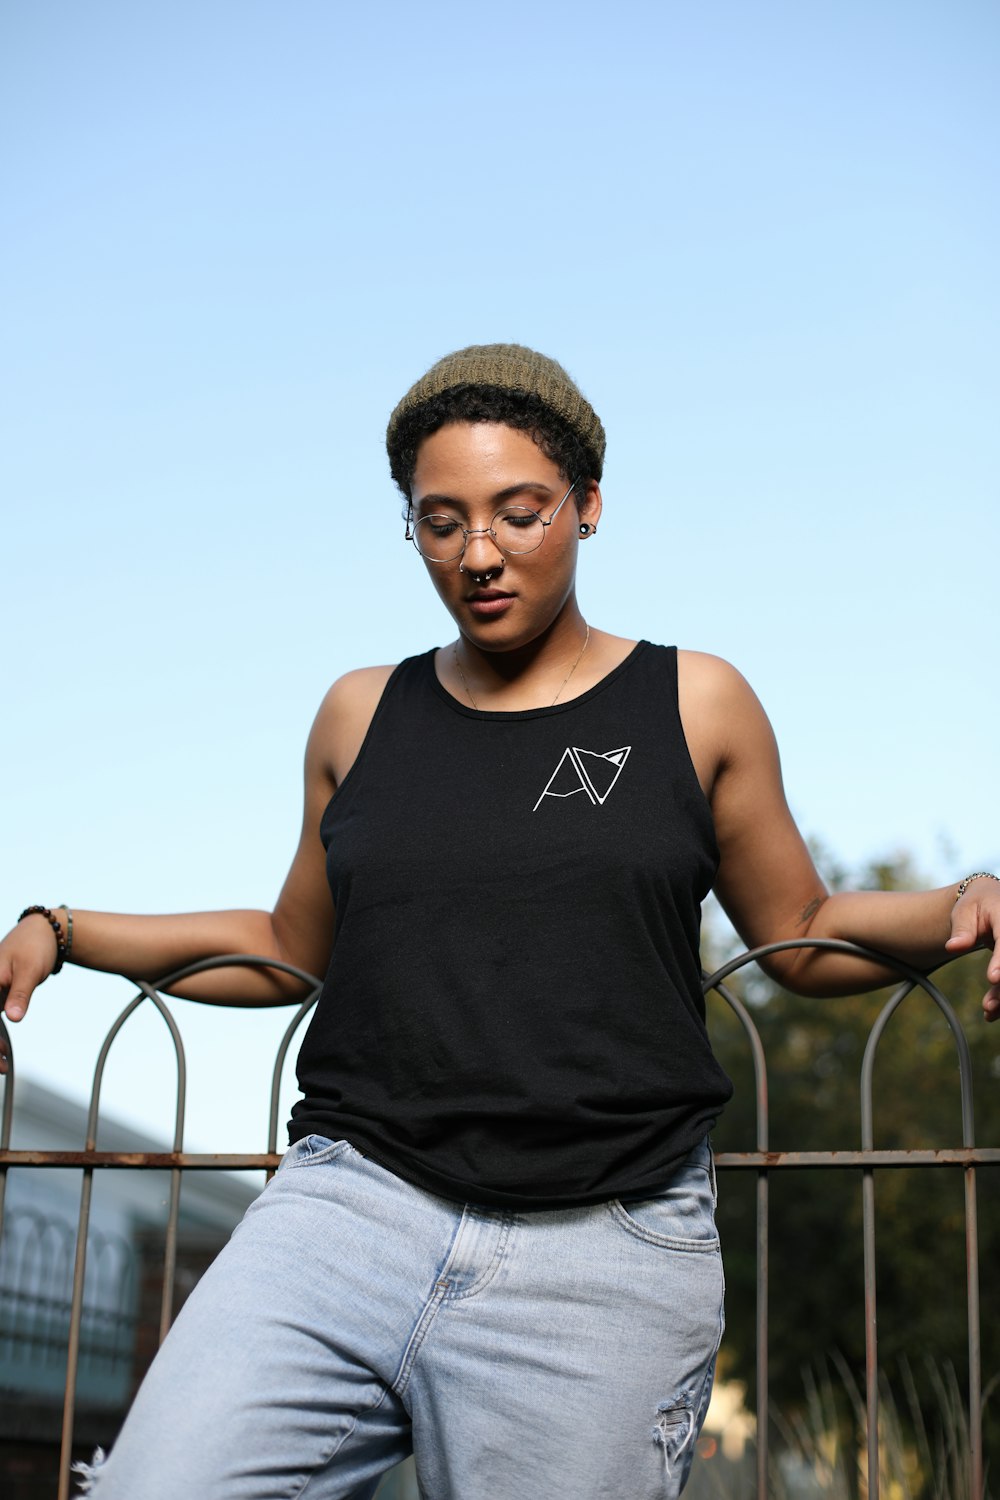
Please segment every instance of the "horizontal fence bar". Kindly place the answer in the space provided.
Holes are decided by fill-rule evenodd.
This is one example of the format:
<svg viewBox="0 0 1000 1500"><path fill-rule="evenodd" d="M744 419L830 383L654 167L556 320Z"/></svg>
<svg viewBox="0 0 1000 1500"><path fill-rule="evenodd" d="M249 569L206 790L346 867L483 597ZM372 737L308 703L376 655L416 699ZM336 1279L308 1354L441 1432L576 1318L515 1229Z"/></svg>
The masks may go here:
<svg viewBox="0 0 1000 1500"><path fill-rule="evenodd" d="M891 1168L949 1166L1000 1165L1000 1148L957 1147L953 1148L900 1150L888 1149L816 1151L763 1151L715 1153L714 1161L719 1169L865 1168L870 1167ZM274 1170L281 1164L282 1153L228 1153L65 1151L0 1150L0 1167L23 1166L46 1168L88 1167L117 1169L254 1170Z"/></svg>
<svg viewBox="0 0 1000 1500"><path fill-rule="evenodd" d="M887 1149L860 1150L717 1153L714 1159L718 1168L801 1168L824 1167L850 1168L881 1167L889 1168L986 1165L1000 1165L1000 1148L958 1147L954 1148L901 1150Z"/></svg>
<svg viewBox="0 0 1000 1500"><path fill-rule="evenodd" d="M0 1152L0 1168L7 1166L26 1166L42 1168L88 1167L117 1169L150 1169L235 1170L276 1169L282 1161L282 1153L218 1153L101 1151L71 1150L61 1151L10 1150Z"/></svg>

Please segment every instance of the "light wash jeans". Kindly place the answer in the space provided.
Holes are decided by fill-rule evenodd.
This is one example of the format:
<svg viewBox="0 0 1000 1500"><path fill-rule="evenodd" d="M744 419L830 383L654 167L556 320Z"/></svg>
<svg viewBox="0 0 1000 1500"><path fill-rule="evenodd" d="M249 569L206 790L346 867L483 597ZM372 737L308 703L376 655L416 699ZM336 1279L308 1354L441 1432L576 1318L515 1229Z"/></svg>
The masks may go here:
<svg viewBox="0 0 1000 1500"><path fill-rule="evenodd" d="M89 1478L93 1500L367 1500L384 1472L413 1450L425 1500L642 1500L679 1495L707 1405L722 1326L723 1275L714 1218L715 1182L708 1142L700 1145L653 1200L513 1214L453 1203L415 1188L342 1142L311 1136L289 1149L277 1173L189 1298L143 1384L115 1447Z"/></svg>

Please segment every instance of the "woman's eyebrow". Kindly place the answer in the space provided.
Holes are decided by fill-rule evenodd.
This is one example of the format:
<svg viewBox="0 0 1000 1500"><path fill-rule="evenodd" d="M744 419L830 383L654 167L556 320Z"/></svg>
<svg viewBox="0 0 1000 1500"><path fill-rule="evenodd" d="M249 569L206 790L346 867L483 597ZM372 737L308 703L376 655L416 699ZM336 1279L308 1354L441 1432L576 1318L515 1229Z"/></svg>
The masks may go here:
<svg viewBox="0 0 1000 1500"><path fill-rule="evenodd" d="M502 502L527 490L533 490L541 493L545 496L551 496L554 492L551 487L540 481L527 480L507 487L495 494L494 498L497 502Z"/></svg>
<svg viewBox="0 0 1000 1500"><path fill-rule="evenodd" d="M543 482L535 480L524 480L507 486L493 494L490 502L500 505L510 499L527 491L535 491L546 497L551 496L555 491ZM443 493L431 493L422 496L414 503L424 507L437 504L463 508L467 508L469 502Z"/></svg>

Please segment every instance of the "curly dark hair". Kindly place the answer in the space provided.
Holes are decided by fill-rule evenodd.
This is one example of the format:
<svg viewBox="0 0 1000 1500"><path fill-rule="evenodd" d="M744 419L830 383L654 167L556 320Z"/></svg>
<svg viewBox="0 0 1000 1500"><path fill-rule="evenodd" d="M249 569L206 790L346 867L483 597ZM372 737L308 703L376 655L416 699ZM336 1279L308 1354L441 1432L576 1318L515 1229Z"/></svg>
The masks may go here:
<svg viewBox="0 0 1000 1500"><path fill-rule="evenodd" d="M536 395L486 385L460 384L426 400L401 418L389 452L391 473L409 508L418 451L423 440L449 423L495 422L529 435L543 454L558 467L567 483L578 482L577 499L593 475L593 460L575 432Z"/></svg>

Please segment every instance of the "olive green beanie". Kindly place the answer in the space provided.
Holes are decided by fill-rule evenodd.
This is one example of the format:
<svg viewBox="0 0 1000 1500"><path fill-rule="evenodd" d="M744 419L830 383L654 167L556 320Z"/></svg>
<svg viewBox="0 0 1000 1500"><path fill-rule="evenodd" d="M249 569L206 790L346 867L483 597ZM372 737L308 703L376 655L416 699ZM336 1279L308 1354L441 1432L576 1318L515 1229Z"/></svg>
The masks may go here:
<svg viewBox="0 0 1000 1500"><path fill-rule="evenodd" d="M483 386L534 396L565 422L582 444L591 462L591 476L599 481L602 474L606 442L604 429L597 415L564 369L555 361L526 347L515 344L492 344L468 347L447 355L436 363L410 389L395 408L388 423L386 443L391 459L401 421L425 401L457 386Z"/></svg>

